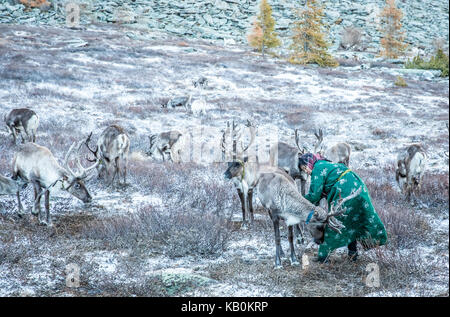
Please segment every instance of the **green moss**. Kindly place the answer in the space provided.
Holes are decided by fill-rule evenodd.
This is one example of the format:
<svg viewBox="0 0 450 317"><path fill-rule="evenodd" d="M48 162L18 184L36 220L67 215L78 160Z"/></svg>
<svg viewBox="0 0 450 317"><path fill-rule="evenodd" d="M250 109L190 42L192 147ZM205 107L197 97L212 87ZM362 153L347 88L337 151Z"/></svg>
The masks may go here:
<svg viewBox="0 0 450 317"><path fill-rule="evenodd" d="M414 57L412 61L405 62L405 68L412 69L424 69L441 70L441 77L449 77L449 58L440 48L436 54L436 55L431 57L429 61L425 61L424 59L419 56Z"/></svg>

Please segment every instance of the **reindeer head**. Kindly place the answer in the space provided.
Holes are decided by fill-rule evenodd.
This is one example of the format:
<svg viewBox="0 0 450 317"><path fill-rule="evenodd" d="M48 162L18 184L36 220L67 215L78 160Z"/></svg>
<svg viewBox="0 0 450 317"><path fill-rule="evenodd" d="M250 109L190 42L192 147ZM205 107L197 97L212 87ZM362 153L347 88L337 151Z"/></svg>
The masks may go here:
<svg viewBox="0 0 450 317"><path fill-rule="evenodd" d="M337 203L330 207L330 211L326 212L325 210L320 207L316 207L312 216L312 217L308 223L308 229L312 236L316 244L322 244L324 240L324 236L325 230L327 225L333 230L341 234L341 229L346 228L336 217L344 214L347 208L342 208L343 204L347 201L357 196L361 193L362 189L360 186L360 188L344 199L340 198Z"/></svg>
<svg viewBox="0 0 450 317"><path fill-rule="evenodd" d="M88 168L84 168L81 163L79 155L77 155L76 160L76 164L78 168L78 173L72 170L69 165L69 158L72 153L76 147L78 153L83 145L87 143L91 136L90 134L86 141L81 141L77 144L74 142L67 153L65 159L65 166L64 166L68 173L64 175L62 181L62 185L63 189L68 191L71 194L85 203L88 203L92 201L92 198L83 182L89 180L92 176L92 174L89 176L88 172L95 169L99 165L100 161L99 159L95 159L96 163Z"/></svg>
<svg viewBox="0 0 450 317"><path fill-rule="evenodd" d="M244 170L245 162L247 162L247 159L244 159L244 161L238 160L231 162L228 163L228 167L224 174L225 179L231 179L235 177L242 178L244 177Z"/></svg>

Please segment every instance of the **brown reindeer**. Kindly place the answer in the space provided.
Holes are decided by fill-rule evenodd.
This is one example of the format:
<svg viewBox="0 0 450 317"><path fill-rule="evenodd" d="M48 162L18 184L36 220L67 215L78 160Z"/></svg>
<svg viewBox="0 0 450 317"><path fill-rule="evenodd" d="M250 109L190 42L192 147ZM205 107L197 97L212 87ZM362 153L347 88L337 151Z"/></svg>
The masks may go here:
<svg viewBox="0 0 450 317"><path fill-rule="evenodd" d="M398 154L397 160L396 173L396 180L402 192L402 193L406 194L409 199L412 193L414 193L420 189L420 185L425 169L427 159L427 155L425 150L421 144L412 144Z"/></svg>
<svg viewBox="0 0 450 317"><path fill-rule="evenodd" d="M117 125L111 125L103 131L98 140L95 150L90 148L89 143L92 135L92 131L85 143L86 146L95 158L94 160L88 159L90 161L98 160L100 163L98 167L98 172L100 177L105 176L107 182L109 186L113 185L116 174L118 177L118 183L121 184L121 177L124 185L126 184L127 170L127 165L130 142L128 135L123 128Z"/></svg>
<svg viewBox="0 0 450 317"><path fill-rule="evenodd" d="M13 142L15 145L18 134L22 139L22 144L26 141L32 142L36 142L36 132L39 125L39 118L37 114L32 110L25 108L19 109L13 109L9 114L4 117L4 120L9 130L13 137Z"/></svg>
<svg viewBox="0 0 450 317"><path fill-rule="evenodd" d="M157 134L153 134L148 137L150 142L150 148L147 154L154 159L161 158L164 162L167 155L172 162L177 159L174 159L175 153L172 152L172 148L182 135L179 131L173 130L175 131L164 132Z"/></svg>

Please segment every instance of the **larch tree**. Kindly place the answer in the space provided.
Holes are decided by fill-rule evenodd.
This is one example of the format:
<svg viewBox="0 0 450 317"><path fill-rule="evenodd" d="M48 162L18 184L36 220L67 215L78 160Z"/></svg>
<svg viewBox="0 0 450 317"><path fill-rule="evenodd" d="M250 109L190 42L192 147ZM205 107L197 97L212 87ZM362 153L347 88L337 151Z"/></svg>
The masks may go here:
<svg viewBox="0 0 450 317"><path fill-rule="evenodd" d="M380 41L381 47L380 56L384 56L388 58L397 58L404 53L407 46L404 42L405 37L402 28L401 20L403 16L402 11L396 7L395 0L386 0L386 5L380 13L380 25L379 29L382 34L382 37Z"/></svg>
<svg viewBox="0 0 450 317"><path fill-rule="evenodd" d="M281 43L279 39L277 34L274 29L275 25L275 22L272 16L272 9L270 5L267 0L262 0L260 4L260 10L259 14L253 24L252 32L248 35L247 39L250 45L262 53L264 57L266 48L271 48L279 46Z"/></svg>
<svg viewBox="0 0 450 317"><path fill-rule="evenodd" d="M328 51L330 45L325 38L324 25L322 21L324 15L323 11L325 7L316 0L307 0L304 9L299 10L297 11L298 19L294 24L291 49L293 51L289 59L290 63L304 64L315 63L322 67L334 67L338 66L338 62L334 59Z"/></svg>

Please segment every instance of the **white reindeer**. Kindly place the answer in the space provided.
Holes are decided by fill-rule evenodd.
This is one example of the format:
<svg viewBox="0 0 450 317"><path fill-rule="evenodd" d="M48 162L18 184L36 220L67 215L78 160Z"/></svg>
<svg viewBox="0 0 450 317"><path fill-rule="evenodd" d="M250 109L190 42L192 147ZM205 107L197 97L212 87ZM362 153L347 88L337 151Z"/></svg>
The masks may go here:
<svg viewBox="0 0 450 317"><path fill-rule="evenodd" d="M21 146L15 155L13 161L13 174L12 179L17 180L18 178L27 183L31 183L34 188L34 204L32 210L32 214L37 215L38 213L40 222L47 225L51 225L49 209L49 203L50 189L55 186L66 191L86 203L92 202L92 198L83 182L88 176L88 172L96 167L99 163L99 160L89 168L84 168L81 163L78 155L77 159L78 173L74 172L69 166L69 158L74 149L80 150L84 142L83 140L77 144L73 143L66 155L64 168L59 164L48 148L32 143L27 143ZM46 218L43 220L40 204L41 195L45 193L45 200ZM23 207L20 200L19 190L17 196L20 216L23 212Z"/></svg>

